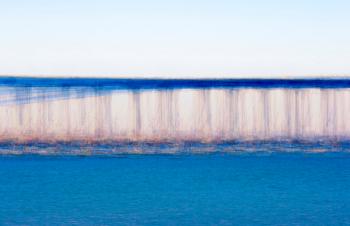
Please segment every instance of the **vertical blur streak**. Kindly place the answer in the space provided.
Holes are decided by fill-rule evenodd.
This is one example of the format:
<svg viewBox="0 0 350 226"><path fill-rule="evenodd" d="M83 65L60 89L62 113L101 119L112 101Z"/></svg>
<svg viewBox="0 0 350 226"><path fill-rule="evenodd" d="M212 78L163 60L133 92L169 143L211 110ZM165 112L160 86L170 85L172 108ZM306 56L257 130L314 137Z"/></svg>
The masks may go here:
<svg viewBox="0 0 350 226"><path fill-rule="evenodd" d="M115 141L150 141L154 142L169 141L197 140L205 142L228 140L312 140L316 139L337 140L350 139L350 121L347 116L350 111L350 88L336 89L307 88L303 89L279 88L194 89L136 90L111 90L105 91L89 89L85 90L74 88L35 88L25 87L19 88L1 87L0 98L0 141L35 141L87 141L91 142L108 140Z"/></svg>

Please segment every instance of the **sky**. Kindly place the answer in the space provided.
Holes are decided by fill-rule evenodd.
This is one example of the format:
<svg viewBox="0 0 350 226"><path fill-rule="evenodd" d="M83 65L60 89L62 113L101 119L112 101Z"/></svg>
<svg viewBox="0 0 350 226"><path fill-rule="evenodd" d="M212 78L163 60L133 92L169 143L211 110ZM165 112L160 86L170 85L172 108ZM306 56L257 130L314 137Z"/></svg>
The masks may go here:
<svg viewBox="0 0 350 226"><path fill-rule="evenodd" d="M282 77L350 76L350 0L344 0L229 0L162 0L62 0L58 1L30 0L0 0L0 75L38 76L128 77L193 78Z"/></svg>

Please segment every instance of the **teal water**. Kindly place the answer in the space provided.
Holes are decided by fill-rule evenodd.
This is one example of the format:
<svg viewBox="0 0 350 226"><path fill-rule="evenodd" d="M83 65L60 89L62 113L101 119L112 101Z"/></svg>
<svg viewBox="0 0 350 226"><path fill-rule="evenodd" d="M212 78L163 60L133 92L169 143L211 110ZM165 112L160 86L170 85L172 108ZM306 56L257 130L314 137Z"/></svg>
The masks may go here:
<svg viewBox="0 0 350 226"><path fill-rule="evenodd" d="M218 154L138 155L96 156L81 157L77 156L43 156L31 155L12 156L1 155L0 160L0 225L343 225L350 224L350 153L320 153L314 154L290 153L230 154Z"/></svg>

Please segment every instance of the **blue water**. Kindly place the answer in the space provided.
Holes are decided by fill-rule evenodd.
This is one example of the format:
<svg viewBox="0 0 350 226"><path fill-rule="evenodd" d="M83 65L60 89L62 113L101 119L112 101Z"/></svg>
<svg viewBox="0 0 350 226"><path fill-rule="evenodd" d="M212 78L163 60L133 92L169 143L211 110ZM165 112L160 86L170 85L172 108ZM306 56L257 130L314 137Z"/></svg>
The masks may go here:
<svg viewBox="0 0 350 226"><path fill-rule="evenodd" d="M80 87L93 88L99 90L123 90L158 89L176 89L189 88L194 89L217 88L334 88L350 88L350 79L346 78L312 78L308 79L304 78L295 79L263 79L251 78L246 79L242 78L238 79L157 79L113 78L70 78L26 77L0 76L0 86L11 87L58 87L64 89L70 87Z"/></svg>
<svg viewBox="0 0 350 226"><path fill-rule="evenodd" d="M325 153L319 154L291 153L232 154L222 154L138 155L102 156L98 157L60 156L40 156L32 155L10 156L1 155L0 160L0 225L145 225L343 225L350 224L350 153Z"/></svg>

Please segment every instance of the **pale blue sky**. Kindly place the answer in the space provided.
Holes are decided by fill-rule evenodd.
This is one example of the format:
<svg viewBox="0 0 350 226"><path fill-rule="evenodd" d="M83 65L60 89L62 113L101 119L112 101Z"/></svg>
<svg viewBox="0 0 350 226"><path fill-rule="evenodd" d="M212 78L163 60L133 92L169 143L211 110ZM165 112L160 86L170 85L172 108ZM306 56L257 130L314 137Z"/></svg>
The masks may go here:
<svg viewBox="0 0 350 226"><path fill-rule="evenodd" d="M249 77L350 75L350 0L294 0L276 1L250 0L240 1L218 0L214 1L184 0L163 1L157 0L142 1L134 0L124 1L114 0L63 0L59 1L29 0L0 0L0 74L9 75L117 76L146 77Z"/></svg>

